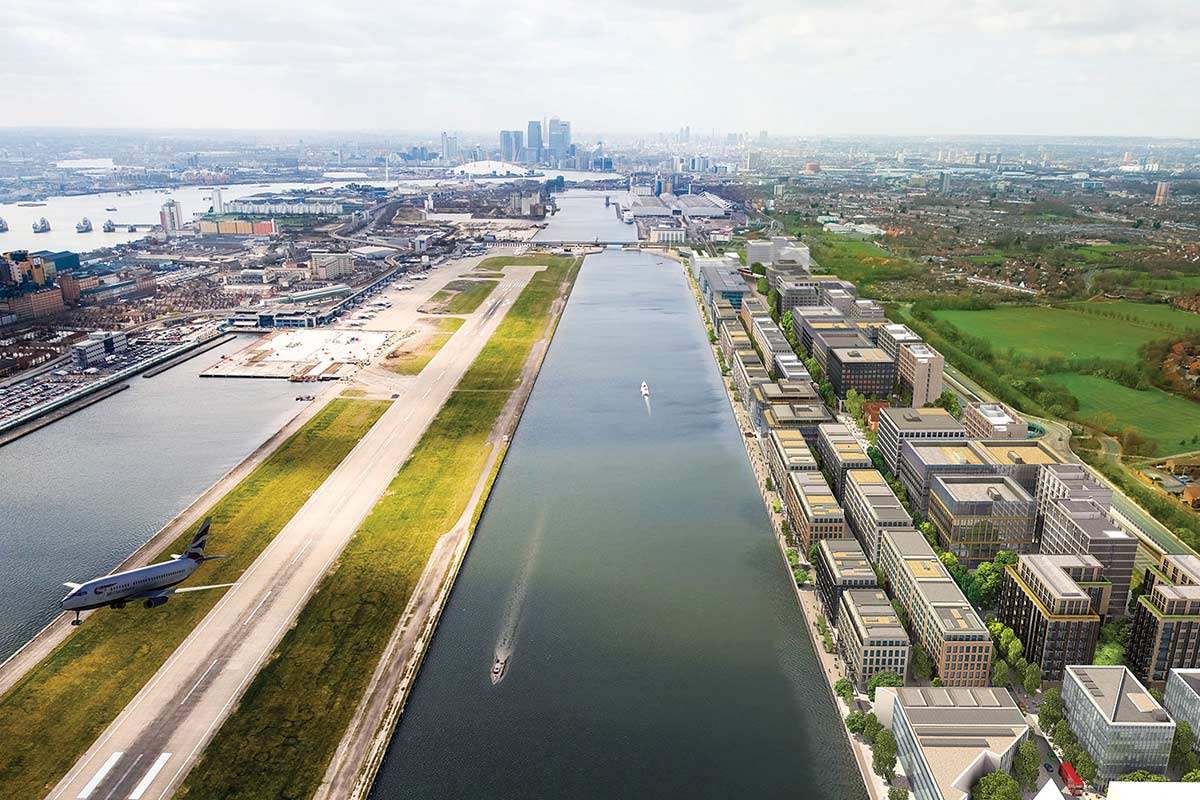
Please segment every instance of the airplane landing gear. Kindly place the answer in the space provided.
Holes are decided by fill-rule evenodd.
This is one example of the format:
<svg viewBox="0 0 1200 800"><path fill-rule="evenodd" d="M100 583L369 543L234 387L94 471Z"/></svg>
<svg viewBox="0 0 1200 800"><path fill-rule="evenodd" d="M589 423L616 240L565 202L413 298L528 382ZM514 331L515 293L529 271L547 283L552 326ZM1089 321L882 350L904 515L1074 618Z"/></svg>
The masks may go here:
<svg viewBox="0 0 1200 800"><path fill-rule="evenodd" d="M81 625L80 611L76 610L75 613L75 619L71 621L71 626L77 626Z"/></svg>

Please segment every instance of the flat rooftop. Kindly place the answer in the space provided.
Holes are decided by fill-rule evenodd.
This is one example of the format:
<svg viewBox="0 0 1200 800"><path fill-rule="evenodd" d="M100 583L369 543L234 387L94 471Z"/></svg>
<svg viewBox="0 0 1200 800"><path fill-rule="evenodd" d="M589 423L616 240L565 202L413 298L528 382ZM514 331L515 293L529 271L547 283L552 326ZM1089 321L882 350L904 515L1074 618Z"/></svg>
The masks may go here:
<svg viewBox="0 0 1200 800"><path fill-rule="evenodd" d="M844 517L843 510L820 472L807 471L790 473L789 477L793 490L806 510L810 519L823 519Z"/></svg>
<svg viewBox="0 0 1200 800"><path fill-rule="evenodd" d="M1014 424L1018 421L1007 409L1003 404L995 403L977 403L974 406L980 415L984 417L990 424L998 426Z"/></svg>
<svg viewBox="0 0 1200 800"><path fill-rule="evenodd" d="M816 469L816 460L808 446L801 431L794 429L778 428L770 431L768 436L774 449L788 470L807 470Z"/></svg>
<svg viewBox="0 0 1200 800"><path fill-rule="evenodd" d="M893 359L883 349L871 347L833 348L830 353L839 361L843 363L891 363Z"/></svg>
<svg viewBox="0 0 1200 800"><path fill-rule="evenodd" d="M1129 540L1136 541L1134 537L1118 526L1108 514L1106 509L1092 499L1081 499L1077 500L1061 498L1052 501L1064 511L1073 524L1090 539L1100 541Z"/></svg>
<svg viewBox="0 0 1200 800"><path fill-rule="evenodd" d="M988 463L978 452L969 446L965 440L961 442L934 440L911 440L903 443L905 448L911 448L918 462L925 465L982 465Z"/></svg>
<svg viewBox="0 0 1200 800"><path fill-rule="evenodd" d="M908 640L908 635L885 593L878 589L849 589L841 597L847 611L861 622L861 626L869 640Z"/></svg>
<svg viewBox="0 0 1200 800"><path fill-rule="evenodd" d="M862 581L869 578L874 586L875 572L857 540L851 539L824 539L819 543L819 547L831 569L835 580L840 583L846 580Z"/></svg>
<svg viewBox="0 0 1200 800"><path fill-rule="evenodd" d="M822 405L813 403L797 404L786 404L772 404L764 413L769 425L773 421L778 424L798 423L803 424L816 424L830 420L829 411Z"/></svg>
<svg viewBox="0 0 1200 800"><path fill-rule="evenodd" d="M1064 566L1071 566L1081 563L1087 563L1097 567L1099 561L1092 556L1085 556L1089 561L1081 562L1079 556L1060 556L1033 554L1019 556L1020 564L1025 566L1050 592L1054 598L1064 600L1076 600L1089 599L1089 597L1064 570Z"/></svg>
<svg viewBox="0 0 1200 800"><path fill-rule="evenodd" d="M882 475L876 469L852 469L847 471L847 488L852 484L856 487L856 494L861 497L876 522L882 526L893 527L901 523L911 525L911 518ZM850 493L848 488L846 495Z"/></svg>
<svg viewBox="0 0 1200 800"><path fill-rule="evenodd" d="M932 489L936 492L939 485L948 497L957 502L998 502L1002 501L1023 502L1031 502L1032 498L1028 493L1011 479L1004 476L986 475L972 476L935 476Z"/></svg>
<svg viewBox="0 0 1200 800"><path fill-rule="evenodd" d="M889 407L881 411L881 415L887 418L900 432L944 431L965 432L963 426L946 410L939 408L925 408L915 409L909 408Z"/></svg>
<svg viewBox="0 0 1200 800"><path fill-rule="evenodd" d="M1125 666L1070 665L1066 667L1066 675L1074 678L1080 683L1089 697L1110 724L1168 724L1170 719L1165 710Z"/></svg>
<svg viewBox="0 0 1200 800"><path fill-rule="evenodd" d="M1061 463L1063 459L1053 452L1041 440L1012 440L986 441L975 442L976 446L984 451L998 464L1027 464L1044 465Z"/></svg>

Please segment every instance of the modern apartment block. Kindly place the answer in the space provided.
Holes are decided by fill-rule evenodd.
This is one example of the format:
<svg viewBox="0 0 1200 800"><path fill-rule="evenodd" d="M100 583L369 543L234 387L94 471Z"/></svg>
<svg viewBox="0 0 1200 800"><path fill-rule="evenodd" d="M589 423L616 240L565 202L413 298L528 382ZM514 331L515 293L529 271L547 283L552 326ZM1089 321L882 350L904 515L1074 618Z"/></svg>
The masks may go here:
<svg viewBox="0 0 1200 800"><path fill-rule="evenodd" d="M856 541L852 539L827 539L819 542L817 556L813 563L815 585L829 623L836 627L840 625L842 600L846 592L853 589L870 589L878 586L874 570Z"/></svg>
<svg viewBox="0 0 1200 800"><path fill-rule="evenodd" d="M839 423L828 423L819 426L817 454L835 495L841 503L844 499L845 474L850 469L872 469L872 462L847 426Z"/></svg>
<svg viewBox="0 0 1200 800"><path fill-rule="evenodd" d="M1021 555L1016 566L1007 566L999 602L997 618L1014 631L1025 647L1025 659L1041 665L1044 680L1061 681L1066 664L1091 664L1098 639L1102 615L1106 613L1111 586L1103 577L1103 566L1091 555Z"/></svg>
<svg viewBox="0 0 1200 800"><path fill-rule="evenodd" d="M1112 492L1108 485L1101 482L1083 465L1072 463L1046 465L1040 472L1034 494L1037 504L1039 541L1050 505L1055 499L1093 500L1104 509L1108 509L1111 505Z"/></svg>
<svg viewBox="0 0 1200 800"><path fill-rule="evenodd" d="M934 662L939 677L946 686L988 686L993 648L989 632L922 535L914 530L884 530L881 537L879 565L891 585L894 596L909 615L914 636Z"/></svg>
<svg viewBox="0 0 1200 800"><path fill-rule="evenodd" d="M1144 592L1134 607L1132 627L1126 653L1127 661L1140 676L1152 682L1166 681L1170 669L1194 669L1200 666L1200 555L1164 555L1157 566L1146 569Z"/></svg>
<svg viewBox="0 0 1200 800"><path fill-rule="evenodd" d="M818 471L819 467L814 456L800 431L788 429L775 429L770 431L761 440L762 446L776 490L782 494L786 491L788 476L791 472Z"/></svg>
<svg viewBox="0 0 1200 800"><path fill-rule="evenodd" d="M849 528L861 544L869 559L874 563L878 561L880 536L884 529L913 529L911 518L882 475L874 468L849 470L846 475L843 503Z"/></svg>
<svg viewBox="0 0 1200 800"><path fill-rule="evenodd" d="M852 388L864 397L885 398L889 396L896 382L896 364L883 350L873 347L855 347L830 349L826 369L828 378L838 396L844 399Z"/></svg>
<svg viewBox="0 0 1200 800"><path fill-rule="evenodd" d="M910 650L910 640L900 620L885 593L880 588L847 590L842 598L842 608L838 623L838 650L847 669L847 676L859 691L866 691L870 680L877 673L890 671L905 679Z"/></svg>
<svg viewBox="0 0 1200 800"><path fill-rule="evenodd" d="M880 327L877 332L876 344L894 359L899 359L900 348L905 345L921 343L923 339L906 326L902 324L889 323Z"/></svg>
<svg viewBox="0 0 1200 800"><path fill-rule="evenodd" d="M911 407L920 408L937 400L943 392L944 371L945 361L940 353L925 343L910 343L902 346L899 352L898 369L901 386L912 393Z"/></svg>
<svg viewBox="0 0 1200 800"><path fill-rule="evenodd" d="M947 442L960 442L966 439L964 427L948 412L939 408L887 408L880 412L877 445L886 463L894 474L898 473L901 445L903 441L932 440Z"/></svg>
<svg viewBox="0 0 1200 800"><path fill-rule="evenodd" d="M1024 419L1005 404L993 402L974 402L966 405L963 410L962 422L969 438L992 440L1025 439L1028 433L1028 426Z"/></svg>
<svg viewBox="0 0 1200 800"><path fill-rule="evenodd" d="M1121 775L1138 770L1159 774L1165 773L1176 726L1164 709L1125 666L1068 665L1065 670L1062 689L1063 710L1068 726L1095 762L1097 770L1095 785L1102 793L1110 781Z"/></svg>
<svg viewBox="0 0 1200 800"><path fill-rule="evenodd" d="M1116 525L1107 512L1107 507L1087 498L1082 500L1058 498L1048 502L1041 535L1040 552L1047 554L1093 555L1103 564L1105 577L1113 585L1108 613L1113 616L1122 616L1126 613L1133 570L1138 547L1137 539Z"/></svg>
<svg viewBox="0 0 1200 800"><path fill-rule="evenodd" d="M1194 733L1200 730L1200 669L1172 669L1168 674L1163 703L1165 709L1177 724L1184 721L1188 722ZM1193 749L1200 751L1200 739Z"/></svg>
<svg viewBox="0 0 1200 800"><path fill-rule="evenodd" d="M843 510L837 502L823 476L818 472L791 472L784 492L785 502L792 527L806 553L814 543L826 539L844 539L850 537Z"/></svg>
<svg viewBox="0 0 1200 800"><path fill-rule="evenodd" d="M1030 728L1011 694L1003 688L879 687L876 692L875 713L881 724L892 731L897 743L898 757L916 800L969 800L971 787L984 775L994 771L1010 772L1018 746L1029 736Z"/></svg>
<svg viewBox="0 0 1200 800"><path fill-rule="evenodd" d="M1022 554L1034 550L1035 505L1033 498L1010 478L997 475L946 476L934 477L929 497L928 516L936 531L942 547L956 556L965 568L974 569L984 562L993 560L1002 549Z"/></svg>

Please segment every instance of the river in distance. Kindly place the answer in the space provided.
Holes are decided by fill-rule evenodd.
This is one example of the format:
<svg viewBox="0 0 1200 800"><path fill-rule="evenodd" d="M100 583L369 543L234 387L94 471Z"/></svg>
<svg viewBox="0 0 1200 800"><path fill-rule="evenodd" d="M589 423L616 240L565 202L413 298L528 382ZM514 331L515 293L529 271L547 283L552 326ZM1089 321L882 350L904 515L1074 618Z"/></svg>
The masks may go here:
<svg viewBox="0 0 1200 800"><path fill-rule="evenodd" d="M866 797L780 556L696 308L679 264L653 255L610 249L587 258L374 788L372 798L784 798L855 800ZM492 683L495 658L506 659L502 678Z"/></svg>
<svg viewBox="0 0 1200 800"><path fill-rule="evenodd" d="M200 378L199 373L221 357L248 344L244 336L151 378L133 377L128 389L1 447L0 524L0 661L9 656L59 612L58 602L66 591L61 582L88 580L110 571L206 489L274 433L303 406L295 401L297 386L286 381Z"/></svg>

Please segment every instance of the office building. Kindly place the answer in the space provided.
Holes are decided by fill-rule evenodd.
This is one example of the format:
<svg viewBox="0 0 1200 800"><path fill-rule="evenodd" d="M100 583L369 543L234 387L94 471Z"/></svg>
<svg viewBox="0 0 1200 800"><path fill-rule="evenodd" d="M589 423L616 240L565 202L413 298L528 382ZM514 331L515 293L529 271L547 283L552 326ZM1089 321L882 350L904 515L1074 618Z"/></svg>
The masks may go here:
<svg viewBox="0 0 1200 800"><path fill-rule="evenodd" d="M898 359L901 347L908 344L917 344L923 341L921 337L906 326L902 324L889 323L878 328L876 344L894 359Z"/></svg>
<svg viewBox="0 0 1200 800"><path fill-rule="evenodd" d="M212 213L216 215L220 215L225 213L225 205L222 196L221 190L218 186L211 189L211 202Z"/></svg>
<svg viewBox="0 0 1200 800"><path fill-rule="evenodd" d="M817 454L836 497L842 502L846 471L853 469L873 469L872 462L857 440L846 426L840 423L827 423L818 426L818 441Z"/></svg>
<svg viewBox="0 0 1200 800"><path fill-rule="evenodd" d="M921 408L934 402L939 398L943 391L944 357L931 347L923 343L912 343L901 346L898 367L901 387L911 393L912 399L910 404L912 408Z"/></svg>
<svg viewBox="0 0 1200 800"><path fill-rule="evenodd" d="M914 514L922 517L927 514L929 493L935 478L940 475L983 475L994 474L994 467L978 449L972 447L973 442L930 439L912 439L903 441L897 478L906 493L909 504ZM882 432L885 415L880 413L880 429ZM881 434L876 442L884 441Z"/></svg>
<svg viewBox="0 0 1200 800"><path fill-rule="evenodd" d="M1062 696L1064 716L1071 731L1096 764L1095 786L1103 793L1109 782L1121 775L1138 770L1161 774L1166 772L1175 725L1163 708L1125 666L1068 665L1064 673Z"/></svg>
<svg viewBox="0 0 1200 800"><path fill-rule="evenodd" d="M975 402L966 404L963 410L962 422L968 438L992 440L1021 439L1027 438L1028 425L1016 412L1003 403Z"/></svg>
<svg viewBox="0 0 1200 800"><path fill-rule="evenodd" d="M785 492L789 474L793 472L818 471L817 461L800 431L791 429L771 429L761 440L762 446L776 490L781 494Z"/></svg>
<svg viewBox="0 0 1200 800"><path fill-rule="evenodd" d="M72 363L76 368L83 369L101 365L108 356L124 352L128 346L126 335L121 332L111 332L97 331L89 333L87 337L71 346Z"/></svg>
<svg viewBox="0 0 1200 800"><path fill-rule="evenodd" d="M909 515L884 478L876 469L852 469L846 472L843 503L848 524L852 533L859 541L867 555L873 563L878 561L880 536L884 529L912 529L912 521Z"/></svg>
<svg viewBox="0 0 1200 800"><path fill-rule="evenodd" d="M928 505L928 518L935 528L941 548L955 555L964 568L975 569L983 562L990 561L1002 550L1028 554L1034 549L1035 505L1033 498L1010 478L997 475L940 475L933 478Z"/></svg>
<svg viewBox="0 0 1200 800"><path fill-rule="evenodd" d="M353 255L347 252L319 251L310 251L310 271L312 279L321 280L336 280L353 272Z"/></svg>
<svg viewBox="0 0 1200 800"><path fill-rule="evenodd" d="M809 380L785 380L757 384L752 388L751 419L759 429L768 428L765 416L766 410L774 405L801 404L818 403L819 394L814 384Z"/></svg>
<svg viewBox="0 0 1200 800"><path fill-rule="evenodd" d="M555 158L564 159L570 154L571 146L571 133L570 122L561 120L557 117L553 117L549 120L548 129L548 149Z"/></svg>
<svg viewBox="0 0 1200 800"><path fill-rule="evenodd" d="M877 584L875 572L856 541L849 538L837 539L825 539L819 542L817 556L813 562L815 586L830 625L839 626L841 603L844 593L850 590L875 588Z"/></svg>
<svg viewBox="0 0 1200 800"><path fill-rule="evenodd" d="M904 408L887 408L880 411L877 445L885 462L894 474L898 475L901 443L905 441L934 440L949 442L965 441L965 429L947 410L939 408L908 409Z"/></svg>
<svg viewBox="0 0 1200 800"><path fill-rule="evenodd" d="M1164 708L1177 724L1184 721L1188 722L1198 740L1192 749L1200 752L1200 712L1200 669L1185 669L1178 668L1169 670L1163 701Z"/></svg>
<svg viewBox="0 0 1200 800"><path fill-rule="evenodd" d="M1039 475L1045 467L1063 463L1062 457L1053 451L1043 440L1028 440L971 441L970 446L980 452L985 459L994 466L994 473L1010 477L1028 493L1032 495L1036 492Z"/></svg>
<svg viewBox="0 0 1200 800"><path fill-rule="evenodd" d="M1200 555L1162 555L1157 566L1147 568L1143 585L1144 593L1133 607L1133 620L1125 659L1140 677L1155 683L1165 681L1171 669L1200 669Z"/></svg>
<svg viewBox="0 0 1200 800"><path fill-rule="evenodd" d="M884 592L878 588L846 590L841 602L842 607L837 624L838 637L837 647L847 670L847 676L859 692L867 691L869 680L877 673L889 671L905 679L910 651L910 640L899 618Z"/></svg>
<svg viewBox="0 0 1200 800"><path fill-rule="evenodd" d="M1112 616L1126 615L1134 563L1138 548L1137 539L1116 525L1108 514L1106 508L1089 499L1080 500L1057 498L1048 503L1041 536L1040 551L1045 554L1092 555L1103 564L1105 577L1112 585L1108 614Z"/></svg>
<svg viewBox="0 0 1200 800"><path fill-rule="evenodd" d="M929 687L879 687L876 693L875 712L879 722L893 733L897 744L898 758L916 800L969 800L971 787L990 771L1010 772L1019 745L1029 736L1030 728L1011 694L1003 688L952 689Z"/></svg>
<svg viewBox="0 0 1200 800"><path fill-rule="evenodd" d="M1016 566L1007 566L999 600L997 618L1012 629L1025 648L1024 657L1031 663L1041 664L1043 680L1061 681L1067 664L1091 664L1094 656L1102 617L1107 611L1111 586L1103 577L1103 566L1092 555L1021 555Z"/></svg>
<svg viewBox="0 0 1200 800"><path fill-rule="evenodd" d="M1108 486L1095 478L1088 468L1080 464L1069 463L1047 465L1040 471L1034 493L1038 516L1038 536L1040 541L1045 519L1049 511L1050 504L1056 499L1093 500L1103 509L1110 509L1112 492Z"/></svg>
<svg viewBox="0 0 1200 800"><path fill-rule="evenodd" d="M843 510L837 502L820 472L791 472L784 488L784 497L789 519L804 552L808 552L813 544L825 539L846 539L849 535Z"/></svg>
<svg viewBox="0 0 1200 800"><path fill-rule="evenodd" d="M819 429L819 425L830 422L832 418L824 404L819 402L811 403L795 403L773 404L766 408L762 415L768 429L788 428L800 431L811 449L816 450Z"/></svg>
<svg viewBox="0 0 1200 800"><path fill-rule="evenodd" d="M532 160L536 162L540 162L543 154L544 142L541 120L532 120L527 123L526 144Z"/></svg>
<svg viewBox="0 0 1200 800"><path fill-rule="evenodd" d="M852 388L864 397L881 398L889 396L896 381L896 363L880 348L854 346L846 348L833 348L828 351L827 376L836 394L843 399Z"/></svg>
<svg viewBox="0 0 1200 800"><path fill-rule="evenodd" d="M890 583L895 598L908 614L913 635L934 662L938 676L945 686L988 686L993 648L988 630L923 536L915 530L885 529L881 534L879 566Z"/></svg>

